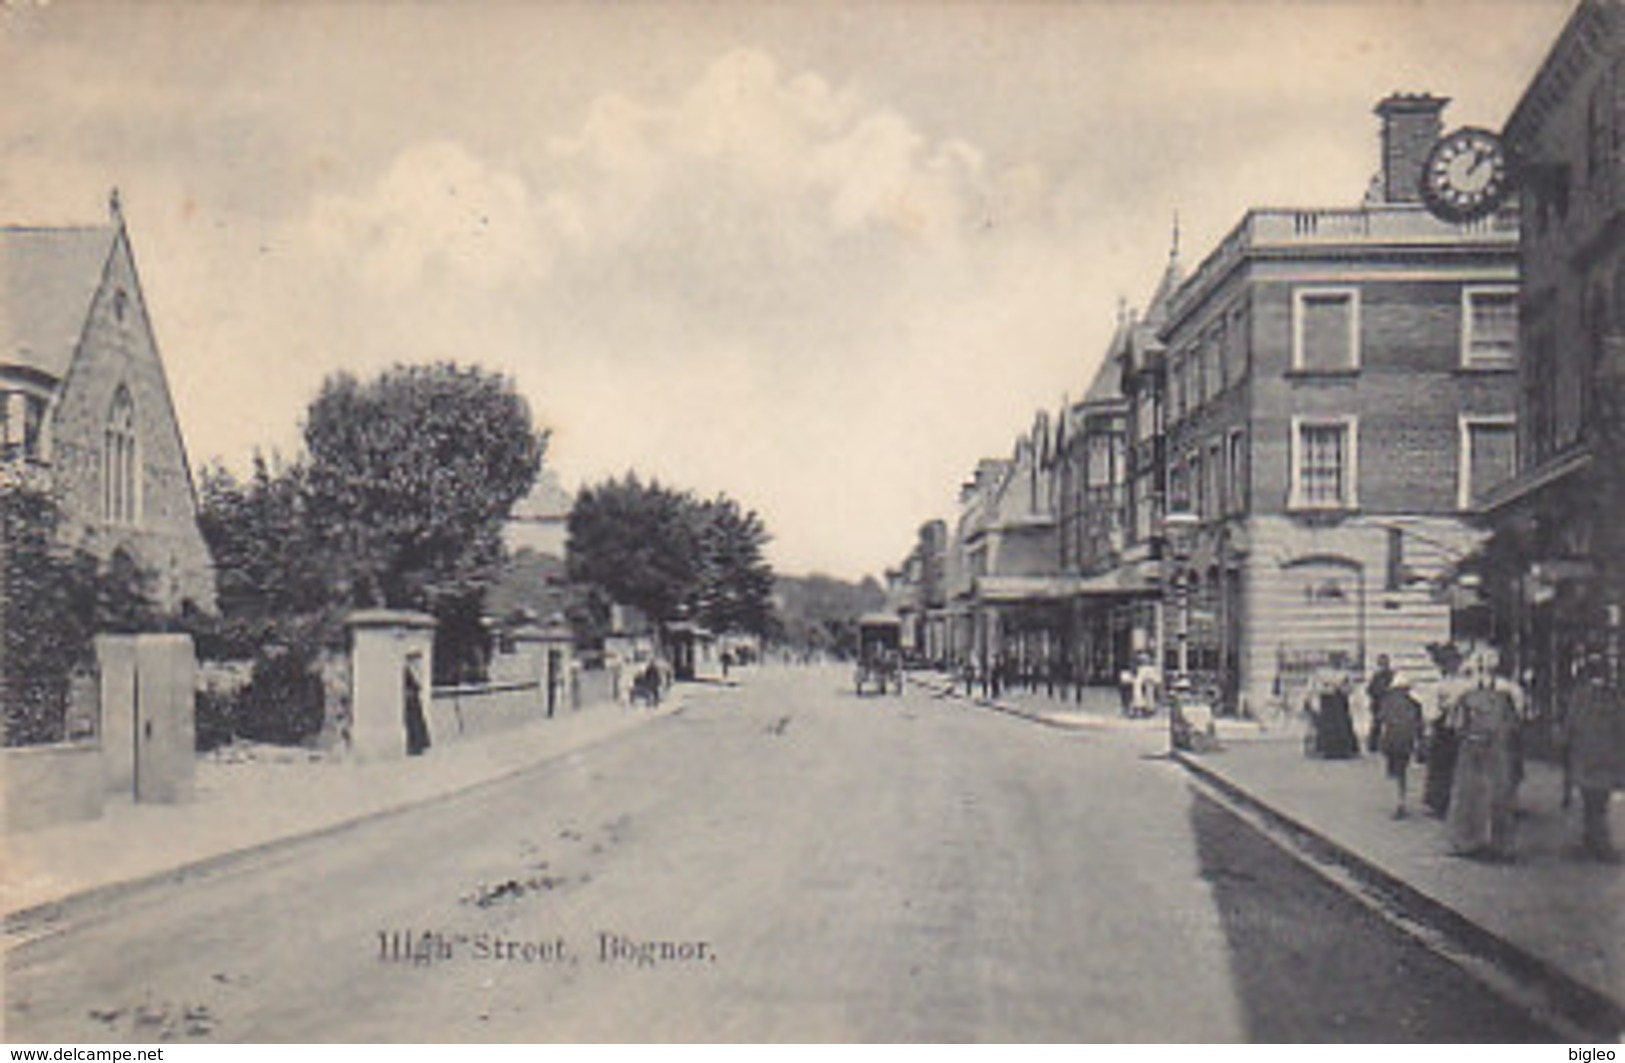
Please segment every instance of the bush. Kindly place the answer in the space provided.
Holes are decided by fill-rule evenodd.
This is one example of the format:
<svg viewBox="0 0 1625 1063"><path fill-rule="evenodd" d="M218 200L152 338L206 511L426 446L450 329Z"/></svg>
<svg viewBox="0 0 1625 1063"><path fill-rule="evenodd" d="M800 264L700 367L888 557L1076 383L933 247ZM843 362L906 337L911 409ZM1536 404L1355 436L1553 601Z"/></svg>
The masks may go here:
<svg viewBox="0 0 1625 1063"><path fill-rule="evenodd" d="M59 513L50 496L28 484L0 480L0 708L4 708L4 744L14 746L51 743L64 740L71 674L93 663L93 636L100 583L94 558L59 547L54 538Z"/></svg>
<svg viewBox="0 0 1625 1063"><path fill-rule="evenodd" d="M252 740L285 745L307 744L320 733L325 715L323 685L317 669L320 645L315 639L300 637L285 642L269 644L262 649L254 662L251 677L234 712L229 715L236 735Z"/></svg>
<svg viewBox="0 0 1625 1063"><path fill-rule="evenodd" d="M237 736L237 720L241 698L241 692L209 687L197 691L195 699L195 747L198 752L205 752L230 744Z"/></svg>

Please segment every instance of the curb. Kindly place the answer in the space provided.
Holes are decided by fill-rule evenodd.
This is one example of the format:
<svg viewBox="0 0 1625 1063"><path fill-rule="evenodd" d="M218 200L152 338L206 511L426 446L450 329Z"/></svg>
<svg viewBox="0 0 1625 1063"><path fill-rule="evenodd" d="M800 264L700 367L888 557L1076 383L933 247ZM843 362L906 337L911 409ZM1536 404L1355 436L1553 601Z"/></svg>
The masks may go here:
<svg viewBox="0 0 1625 1063"><path fill-rule="evenodd" d="M1027 711L990 698L967 696L956 692L952 685L941 686L910 677L907 681L932 692L939 697L952 698L980 708L986 708L1019 719L1064 731L1110 730L1112 725L1108 720L1083 717L1073 720L1054 715L1048 715Z"/></svg>
<svg viewBox="0 0 1625 1063"><path fill-rule="evenodd" d="M1427 926L1523 980L1546 989L1552 1002L1569 1020L1601 1036L1616 1040L1625 1029L1625 1005L1603 992L1574 978L1557 966L1478 923L1298 819L1264 802L1187 752L1175 750L1169 756L1185 770L1286 833L1301 854L1339 866L1401 914Z"/></svg>
<svg viewBox="0 0 1625 1063"><path fill-rule="evenodd" d="M399 816L439 802L459 799L541 769L634 728L637 724L608 733L576 746L551 751L530 762L440 792L419 797L343 819L185 861L174 866L68 893L55 899L32 903L3 915L4 942L0 952L7 952L20 943L10 939L39 935L90 907L124 898L164 884L213 875L266 856L309 842L342 834L367 824ZM645 713L644 724L681 714L688 706L680 702Z"/></svg>

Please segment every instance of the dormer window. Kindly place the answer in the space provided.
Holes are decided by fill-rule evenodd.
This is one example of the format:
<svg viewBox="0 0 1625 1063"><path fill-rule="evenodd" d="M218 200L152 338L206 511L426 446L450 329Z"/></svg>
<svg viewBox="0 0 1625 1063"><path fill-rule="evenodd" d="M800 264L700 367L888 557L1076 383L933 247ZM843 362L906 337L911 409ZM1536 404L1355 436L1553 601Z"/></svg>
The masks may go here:
<svg viewBox="0 0 1625 1063"><path fill-rule="evenodd" d="M121 325L125 323L128 310L128 295L122 288L115 291L113 299L113 311L116 322Z"/></svg>

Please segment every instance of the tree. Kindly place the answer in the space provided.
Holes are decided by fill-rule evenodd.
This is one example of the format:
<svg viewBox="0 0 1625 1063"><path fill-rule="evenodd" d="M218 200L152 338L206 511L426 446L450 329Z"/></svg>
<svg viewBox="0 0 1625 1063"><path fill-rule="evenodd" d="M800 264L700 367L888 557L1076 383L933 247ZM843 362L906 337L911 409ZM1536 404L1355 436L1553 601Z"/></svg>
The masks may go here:
<svg viewBox="0 0 1625 1063"><path fill-rule="evenodd" d="M305 467L256 454L250 479L243 483L221 466L205 468L200 478L198 523L215 563L220 622L197 633L200 654L209 657L253 656L261 645L276 641L287 619L325 616L331 638L344 604L338 588L340 569L336 558L316 537L308 519Z"/></svg>
<svg viewBox="0 0 1625 1063"><path fill-rule="evenodd" d="M703 503L687 492L669 489L654 481L647 485L632 474L580 491L568 522L567 562L571 579L598 589L596 598L637 607L658 623L667 623L685 615L716 631L768 632L772 621L773 572L761 555L769 537L760 518L725 496Z"/></svg>
<svg viewBox="0 0 1625 1063"><path fill-rule="evenodd" d="M529 408L509 378L444 362L431 366L397 366L367 384L346 373L329 378L308 411L304 434L308 454L303 493L308 524L317 547L336 565L335 585L351 604L427 610L443 621L437 635L436 666L442 678L459 679L479 660L484 638L479 621L484 592L498 579L502 555L501 530L514 504L533 487L548 436L534 428Z"/></svg>
<svg viewBox="0 0 1625 1063"><path fill-rule="evenodd" d="M700 550L698 528L692 517L693 499L686 494L668 489L655 482L645 485L631 472L623 479L581 489L568 519L566 555L570 579L600 588L610 601L637 607L656 622L670 622L686 606L697 581Z"/></svg>
<svg viewBox="0 0 1625 1063"><path fill-rule="evenodd" d="M773 625L774 573L762 555L770 536L755 511L742 511L737 503L725 496L695 507L700 549L697 584L693 594L693 611L701 623L715 631L767 635Z"/></svg>
<svg viewBox="0 0 1625 1063"><path fill-rule="evenodd" d="M871 576L855 584L822 575L803 577L779 577L776 582L776 595L780 602L780 617L785 639L794 646L846 656L854 653L857 645L857 621L863 614L883 609L885 601L884 591Z"/></svg>
<svg viewBox="0 0 1625 1063"><path fill-rule="evenodd" d="M306 467L256 455L251 476L244 483L223 467L205 468L200 478L199 524L215 562L219 617L202 618L192 629L201 658L253 661L248 682L241 690L224 693L209 690L200 701L198 721L199 748L211 747L239 737L285 744L304 742L319 733L327 709L317 668L323 652L341 644L346 603L337 576L341 569L333 552L318 540L309 517Z"/></svg>
<svg viewBox="0 0 1625 1063"><path fill-rule="evenodd" d="M302 465L271 461L256 452L251 477L243 484L220 465L204 469L201 479L199 525L216 564L217 596L223 611L256 617L315 612L330 604L334 597L332 559L324 556L307 519L306 470Z"/></svg>

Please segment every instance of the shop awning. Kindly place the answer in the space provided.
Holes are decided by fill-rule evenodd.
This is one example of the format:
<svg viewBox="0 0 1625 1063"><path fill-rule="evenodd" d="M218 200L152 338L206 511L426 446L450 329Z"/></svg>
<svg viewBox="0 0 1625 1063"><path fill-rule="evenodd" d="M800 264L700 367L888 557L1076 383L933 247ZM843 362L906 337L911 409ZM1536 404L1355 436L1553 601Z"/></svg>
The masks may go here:
<svg viewBox="0 0 1625 1063"><path fill-rule="evenodd" d="M1079 596L1154 596L1160 593L1160 565L1156 562L1147 562L1121 565L1108 572L1084 580L1076 592Z"/></svg>
<svg viewBox="0 0 1625 1063"><path fill-rule="evenodd" d="M1083 596L1121 596L1154 595L1158 589L1155 579L1155 565L1143 572L1141 566L1122 566L1109 572L1091 577L1067 575L980 577L976 582L976 599L980 602L1010 603L1021 602L1060 601Z"/></svg>
<svg viewBox="0 0 1625 1063"><path fill-rule="evenodd" d="M981 602L1008 602L1064 600L1077 593L1083 581L1080 577L1061 575L1041 576L996 576L978 577L975 586L975 598Z"/></svg>
<svg viewBox="0 0 1625 1063"><path fill-rule="evenodd" d="M1522 501L1556 483L1577 474L1591 464L1594 455L1587 449L1576 449L1527 471L1491 490L1476 508L1479 513L1490 515Z"/></svg>

